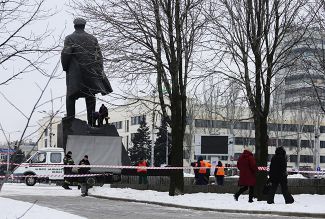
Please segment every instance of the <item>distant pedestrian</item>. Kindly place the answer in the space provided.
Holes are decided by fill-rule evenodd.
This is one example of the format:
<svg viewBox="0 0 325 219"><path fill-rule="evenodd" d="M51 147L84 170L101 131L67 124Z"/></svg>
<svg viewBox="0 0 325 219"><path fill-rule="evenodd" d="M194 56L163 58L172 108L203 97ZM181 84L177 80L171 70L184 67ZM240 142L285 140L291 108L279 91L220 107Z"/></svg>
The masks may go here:
<svg viewBox="0 0 325 219"><path fill-rule="evenodd" d="M104 118L107 125L108 123L108 111L107 107L103 104L102 104L99 110L99 116L98 125L101 126L103 125Z"/></svg>
<svg viewBox="0 0 325 219"><path fill-rule="evenodd" d="M210 170L211 164L208 162L204 161L202 156L199 156L196 166L197 167L201 167L198 170L197 185L207 185L209 182Z"/></svg>
<svg viewBox="0 0 325 219"><path fill-rule="evenodd" d="M63 160L65 166L66 165L74 165L74 160L72 158L72 152L70 151L68 151ZM70 190L72 189L68 186L71 184L72 178L73 177L64 177L64 182L62 186L62 187L66 189ZM64 167L64 175L71 175L72 173L72 167Z"/></svg>
<svg viewBox="0 0 325 219"><path fill-rule="evenodd" d="M270 167L269 175L269 179L271 183L271 188L269 192L268 197L267 203L269 204L273 204L274 202L274 196L278 186L280 183L282 193L286 204L292 204L294 201L294 199L288 190L287 179L287 167L286 152L284 148L282 147L278 147L275 152L275 155L272 157Z"/></svg>
<svg viewBox="0 0 325 219"><path fill-rule="evenodd" d="M147 162L144 158L140 158L140 160L137 166L138 166L137 171L139 178L139 184L148 184L147 175L147 168L145 167L148 167L148 163Z"/></svg>
<svg viewBox="0 0 325 219"><path fill-rule="evenodd" d="M247 202L253 202L254 191L254 187L256 184L256 176L257 168L255 159L252 153L253 149L252 145L244 148L244 150L237 162L237 167L240 171L240 175L238 184L240 187L239 191L236 193L234 195L235 200L238 201L239 196L248 189L249 189L249 201Z"/></svg>
<svg viewBox="0 0 325 219"><path fill-rule="evenodd" d="M80 177L79 180L81 187L81 196L88 196L88 190L87 177ZM91 168L89 167L81 167L78 169L78 173L81 174L89 174ZM83 159L79 162L79 165L90 165L90 163L88 159L88 155L85 155Z"/></svg>
<svg viewBox="0 0 325 219"><path fill-rule="evenodd" d="M223 165L221 161L218 161L218 163L216 167L215 166L215 171L214 173L216 181L217 186L218 185L221 185L221 187L224 183L225 170Z"/></svg>

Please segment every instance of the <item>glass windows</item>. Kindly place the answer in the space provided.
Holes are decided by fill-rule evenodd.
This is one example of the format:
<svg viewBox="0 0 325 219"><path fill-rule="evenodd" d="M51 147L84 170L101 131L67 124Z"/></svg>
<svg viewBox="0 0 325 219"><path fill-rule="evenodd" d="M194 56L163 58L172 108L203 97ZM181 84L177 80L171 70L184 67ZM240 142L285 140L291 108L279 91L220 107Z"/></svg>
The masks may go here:
<svg viewBox="0 0 325 219"><path fill-rule="evenodd" d="M112 122L111 124L115 126L117 130L118 129L122 129L122 121L117 121L119 122Z"/></svg>
<svg viewBox="0 0 325 219"><path fill-rule="evenodd" d="M51 153L50 156L50 162L53 163L60 163L62 158L62 154L60 153Z"/></svg>
<svg viewBox="0 0 325 219"><path fill-rule="evenodd" d="M137 116L131 117L131 125L135 125L140 124L140 122L144 120L145 121L146 120L146 116L144 115L140 115L142 116Z"/></svg>
<svg viewBox="0 0 325 219"><path fill-rule="evenodd" d="M45 163L46 161L46 152L42 152L35 154L36 155L32 158L31 162L34 163Z"/></svg>

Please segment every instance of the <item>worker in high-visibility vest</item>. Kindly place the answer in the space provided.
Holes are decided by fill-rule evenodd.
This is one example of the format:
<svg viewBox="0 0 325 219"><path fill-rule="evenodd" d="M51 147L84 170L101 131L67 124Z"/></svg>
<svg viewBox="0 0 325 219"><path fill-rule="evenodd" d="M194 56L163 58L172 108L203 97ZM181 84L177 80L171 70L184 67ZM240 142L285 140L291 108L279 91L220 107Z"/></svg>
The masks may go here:
<svg viewBox="0 0 325 219"><path fill-rule="evenodd" d="M216 165L214 175L215 175L216 183L217 185L221 185L222 186L224 182L224 180L225 172L224 167L221 161L218 161L218 164Z"/></svg>
<svg viewBox="0 0 325 219"><path fill-rule="evenodd" d="M200 168L199 168L198 173L197 185L207 185L209 182L210 169L211 165L210 163L203 160L203 157L200 156L198 159L196 166L196 167L202 167Z"/></svg>
<svg viewBox="0 0 325 219"><path fill-rule="evenodd" d="M139 176L139 184L148 184L147 175L147 169L148 165L147 161L143 158L141 158L137 166L138 166L137 171L137 172Z"/></svg>

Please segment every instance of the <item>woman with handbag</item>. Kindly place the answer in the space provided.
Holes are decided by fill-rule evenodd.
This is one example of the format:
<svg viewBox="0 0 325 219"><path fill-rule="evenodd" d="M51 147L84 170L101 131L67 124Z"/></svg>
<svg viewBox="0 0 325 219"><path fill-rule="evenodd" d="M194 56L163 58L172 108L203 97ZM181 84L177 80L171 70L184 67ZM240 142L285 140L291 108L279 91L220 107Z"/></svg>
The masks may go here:
<svg viewBox="0 0 325 219"><path fill-rule="evenodd" d="M272 157L270 167L269 176L269 180L271 183L271 187L268 196L267 204L273 204L274 202L274 196L276 192L278 186L280 183L282 193L286 204L291 204L295 201L294 200L291 194L290 194L288 190L287 179L287 170L286 172L287 167L286 152L283 147L278 147L275 152L275 155Z"/></svg>

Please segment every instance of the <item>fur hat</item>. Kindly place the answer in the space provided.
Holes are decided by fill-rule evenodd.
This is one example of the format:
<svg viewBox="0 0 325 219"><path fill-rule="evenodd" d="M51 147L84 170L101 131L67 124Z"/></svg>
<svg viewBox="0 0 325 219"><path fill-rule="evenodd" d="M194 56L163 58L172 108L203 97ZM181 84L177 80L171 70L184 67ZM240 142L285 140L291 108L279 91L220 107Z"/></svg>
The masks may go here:
<svg viewBox="0 0 325 219"><path fill-rule="evenodd" d="M250 145L249 146L245 146L244 149L245 150L250 151L248 152L253 152L254 150L254 146Z"/></svg>

